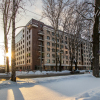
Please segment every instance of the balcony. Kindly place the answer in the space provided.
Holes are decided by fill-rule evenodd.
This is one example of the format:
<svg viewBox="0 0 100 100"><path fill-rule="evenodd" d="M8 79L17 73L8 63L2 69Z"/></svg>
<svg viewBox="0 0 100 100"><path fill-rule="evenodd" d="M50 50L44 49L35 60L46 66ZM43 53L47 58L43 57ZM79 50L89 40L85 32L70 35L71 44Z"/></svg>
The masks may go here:
<svg viewBox="0 0 100 100"><path fill-rule="evenodd" d="M41 31L39 31L38 33L39 35L43 35L45 34Z"/></svg>
<svg viewBox="0 0 100 100"><path fill-rule="evenodd" d="M40 53L44 53L43 49L42 51L39 50Z"/></svg>
<svg viewBox="0 0 100 100"><path fill-rule="evenodd" d="M43 37L39 37L38 40L40 41L44 41Z"/></svg>
<svg viewBox="0 0 100 100"><path fill-rule="evenodd" d="M43 47L45 46L40 44L37 46Z"/></svg>

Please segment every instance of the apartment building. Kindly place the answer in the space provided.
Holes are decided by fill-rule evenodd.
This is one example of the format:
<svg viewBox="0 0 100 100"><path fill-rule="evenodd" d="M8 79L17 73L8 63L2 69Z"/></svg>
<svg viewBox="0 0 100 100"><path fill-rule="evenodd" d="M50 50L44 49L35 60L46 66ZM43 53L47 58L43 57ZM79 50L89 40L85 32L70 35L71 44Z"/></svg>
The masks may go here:
<svg viewBox="0 0 100 100"><path fill-rule="evenodd" d="M19 69L26 70L35 70L39 69L46 70L55 70L56 61L55 60L55 36L53 28L47 25L46 25L42 22L38 21L34 19L31 19L21 31L17 34L15 38L15 42L16 46L15 45L16 55L16 69L19 70ZM69 45L69 35L66 33L65 32L63 36L59 35L62 34L62 31L59 30L57 36L57 56L58 62L57 60L58 65L57 65L59 70L59 68L60 62L59 64L60 58L60 51L61 53L62 51L61 56L62 69L69 69L70 67L70 62ZM81 37L81 41L78 54L78 68L81 69L90 68L91 65L90 60L90 43L88 41L84 40ZM62 37L62 39L58 38L61 37ZM76 55L76 50L75 53ZM73 67L74 69L74 64ZM30 27L27 27L28 26Z"/></svg>

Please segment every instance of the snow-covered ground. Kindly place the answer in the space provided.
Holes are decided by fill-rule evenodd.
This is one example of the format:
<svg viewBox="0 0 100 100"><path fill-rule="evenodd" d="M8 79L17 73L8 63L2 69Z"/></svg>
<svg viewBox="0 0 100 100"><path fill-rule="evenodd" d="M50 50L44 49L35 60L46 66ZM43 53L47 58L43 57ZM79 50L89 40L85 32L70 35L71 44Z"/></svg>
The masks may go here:
<svg viewBox="0 0 100 100"><path fill-rule="evenodd" d="M100 78L96 78L90 74L83 74L81 75L75 75L67 76L51 77L41 78L23 79L17 80L17 82L11 82L10 80L6 81L0 81L0 100L100 100Z"/></svg>
<svg viewBox="0 0 100 100"><path fill-rule="evenodd" d="M66 73L70 73L70 71L69 70L65 70L60 72L59 71L55 72L57 71L41 71L43 72L39 71L28 71L30 72L26 71L16 71L16 76L18 76L25 75L23 76L32 75L40 75L53 74ZM0 75L8 75L5 73L0 73ZM85 72L85 70L80 70L80 72ZM11 72L8 74L11 75Z"/></svg>

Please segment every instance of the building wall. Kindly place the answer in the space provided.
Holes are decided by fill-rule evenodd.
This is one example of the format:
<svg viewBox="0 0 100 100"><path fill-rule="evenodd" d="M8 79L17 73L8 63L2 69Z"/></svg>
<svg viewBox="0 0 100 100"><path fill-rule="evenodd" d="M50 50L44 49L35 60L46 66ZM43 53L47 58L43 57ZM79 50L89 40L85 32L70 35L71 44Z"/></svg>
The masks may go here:
<svg viewBox="0 0 100 100"><path fill-rule="evenodd" d="M53 28L49 26L48 26L41 22L33 19L25 26L32 24L32 27L30 29L26 27L21 30L16 37L16 67L18 67L20 69L22 66L22 70L29 69L33 70L40 69L41 69L41 66L43 70L54 70L55 68L55 57L53 57L55 54L55 48L54 44L55 44L54 38L55 40L54 32ZM59 57L58 58L60 57L60 43L62 47L61 51L62 50L63 51L62 56L62 67L63 69L67 69L70 64L69 46L69 39L70 39L69 35L66 33L63 34L61 42L59 38L62 35L60 35L57 38L57 40L59 40L57 43L58 47L57 46L58 53L57 53ZM78 67L82 68L82 67L86 68L90 67L90 62L89 58L90 50L90 43L87 41L81 38L80 39L80 44L78 50ZM60 34L61 34L61 31L59 31L59 35ZM76 56L76 52L77 53L75 49L75 54ZM58 62L58 67L59 65L59 60ZM18 49L21 48L23 49ZM24 44L24 48L23 46ZM20 55L19 53L20 51ZM74 67L74 64L73 65Z"/></svg>

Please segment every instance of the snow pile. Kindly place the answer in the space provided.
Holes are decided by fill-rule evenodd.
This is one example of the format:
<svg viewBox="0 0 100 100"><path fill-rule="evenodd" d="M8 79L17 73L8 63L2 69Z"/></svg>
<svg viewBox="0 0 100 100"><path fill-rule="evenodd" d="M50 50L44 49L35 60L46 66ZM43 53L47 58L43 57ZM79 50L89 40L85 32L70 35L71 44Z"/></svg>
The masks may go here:
<svg viewBox="0 0 100 100"><path fill-rule="evenodd" d="M42 75L49 74L53 74L66 73L70 73L70 71L66 70L60 72L59 71L55 72L57 71L28 71L30 72L26 71L28 72L23 71L19 72L21 71L16 71L16 76L25 75Z"/></svg>

